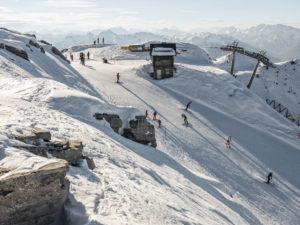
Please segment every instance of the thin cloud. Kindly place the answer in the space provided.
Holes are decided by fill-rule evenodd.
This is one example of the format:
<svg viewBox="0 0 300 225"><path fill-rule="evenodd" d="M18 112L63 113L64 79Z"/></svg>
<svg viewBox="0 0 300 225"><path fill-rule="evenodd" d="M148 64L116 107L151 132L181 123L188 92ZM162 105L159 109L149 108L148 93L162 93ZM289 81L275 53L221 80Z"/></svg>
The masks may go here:
<svg viewBox="0 0 300 225"><path fill-rule="evenodd" d="M12 11L10 8L6 7L1 7L0 5L0 13L11 13Z"/></svg>
<svg viewBox="0 0 300 225"><path fill-rule="evenodd" d="M96 4L94 2L90 1L71 0L70 0L48 0L42 4L45 6L50 7L67 8L91 8L96 6Z"/></svg>

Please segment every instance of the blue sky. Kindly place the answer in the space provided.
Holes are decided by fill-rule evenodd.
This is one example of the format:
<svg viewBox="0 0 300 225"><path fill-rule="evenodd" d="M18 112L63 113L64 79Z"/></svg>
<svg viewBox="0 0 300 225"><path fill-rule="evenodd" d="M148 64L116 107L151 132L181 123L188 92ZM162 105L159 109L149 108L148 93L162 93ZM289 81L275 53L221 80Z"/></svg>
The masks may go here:
<svg viewBox="0 0 300 225"><path fill-rule="evenodd" d="M134 29L153 30L161 28L173 28L182 29L188 31L206 29L214 27L235 26L243 28L263 23L266 24L277 24L279 23L294 26L300 28L300 0L204 0L114 0L11 0L0 0L0 26L23 31L36 31L41 32L55 30L59 32L82 31L89 31L95 29L103 29L120 26L129 29Z"/></svg>

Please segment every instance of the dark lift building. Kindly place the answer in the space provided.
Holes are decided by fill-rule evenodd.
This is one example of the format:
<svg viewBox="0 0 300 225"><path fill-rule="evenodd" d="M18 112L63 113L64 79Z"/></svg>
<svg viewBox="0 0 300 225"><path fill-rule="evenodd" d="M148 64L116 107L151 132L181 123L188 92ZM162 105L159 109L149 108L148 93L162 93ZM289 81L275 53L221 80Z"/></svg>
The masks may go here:
<svg viewBox="0 0 300 225"><path fill-rule="evenodd" d="M153 72L151 75L153 78L158 79L168 78L173 76L174 69L174 56L176 56L176 44L174 43L153 43L155 44L150 44L150 54L153 65Z"/></svg>

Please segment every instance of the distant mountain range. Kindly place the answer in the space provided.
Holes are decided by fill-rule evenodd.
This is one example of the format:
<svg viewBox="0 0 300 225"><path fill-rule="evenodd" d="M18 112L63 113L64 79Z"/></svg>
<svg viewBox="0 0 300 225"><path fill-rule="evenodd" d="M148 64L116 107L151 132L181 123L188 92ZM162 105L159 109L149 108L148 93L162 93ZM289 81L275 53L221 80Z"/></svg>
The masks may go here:
<svg viewBox="0 0 300 225"><path fill-rule="evenodd" d="M238 40L241 46L251 51L265 50L272 61L283 61L295 58L300 58L300 29L283 25L266 25L262 24L257 26L242 30L235 27L229 27L223 28L214 33L207 32L193 33L189 33L174 29L161 29L154 32L132 32L120 27L112 28L108 30L95 30L85 34L76 34L74 33L63 36L62 35L44 34L38 35L39 38L50 40L56 46L61 49L72 45L92 43L98 37L102 40L103 37L106 43L111 43L123 45L144 43L150 41L165 41L184 42L194 44L207 51L212 58L216 58L228 54L218 49L223 45L232 43L234 40Z"/></svg>

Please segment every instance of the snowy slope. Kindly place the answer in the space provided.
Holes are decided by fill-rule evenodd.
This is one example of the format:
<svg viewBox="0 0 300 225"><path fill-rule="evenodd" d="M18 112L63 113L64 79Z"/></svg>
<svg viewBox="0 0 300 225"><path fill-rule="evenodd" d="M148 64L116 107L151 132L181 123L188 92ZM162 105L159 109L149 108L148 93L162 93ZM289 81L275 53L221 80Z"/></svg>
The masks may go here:
<svg viewBox="0 0 300 225"><path fill-rule="evenodd" d="M259 95L262 99L266 99L275 100L288 108L293 113L300 114L300 60L294 60L295 64L291 64L291 61L284 62L275 64L276 68L275 69L271 68L267 69L261 66L258 71L259 78L255 79L253 83L252 90ZM241 71L237 73L239 80L246 84L248 83L251 75L252 71Z"/></svg>
<svg viewBox="0 0 300 225"><path fill-rule="evenodd" d="M298 177L300 153L299 141L296 137L298 128L271 109L262 99L225 71L216 67L196 47L190 55L181 55L176 63L177 71L174 78L158 81L151 79L147 73L150 66L144 55L121 51L118 46L111 45L85 49L91 52L91 59L83 66L79 64L77 52L73 51L75 59L71 66L47 52L44 59L38 60L40 52L31 51L29 57L37 60L28 62L17 58L12 62L9 58L14 56L0 49L0 88L1 142L0 167L12 151L12 136L20 133L22 128L34 125L50 130L55 139L73 138L82 140L84 144L84 153L93 156L97 167L94 171L89 171L84 163L80 168L71 166L68 176L71 182L71 195L66 206L66 224L78 225L121 224L299 224L300 198L299 194L300 184ZM156 128L157 149L135 143L120 136L112 131L106 122L93 120L94 112L113 112L119 114L124 122L136 115L143 114L147 108L150 112L156 110L164 128ZM191 126L186 127L182 125L182 109L187 100L192 100L191 110L186 113ZM274 185L266 185L263 181L269 170L274 172ZM233 139L232 149L225 149L225 140L230 134ZM116 84L115 75L119 71L121 76L121 84ZM101 59L105 56L109 59L110 64L103 64ZM57 65L54 70L51 60L57 60ZM27 42L27 37L22 36L20 42ZM187 61L200 58L201 60L191 63ZM234 89L235 95L230 97ZM155 121L150 121L156 126Z"/></svg>

